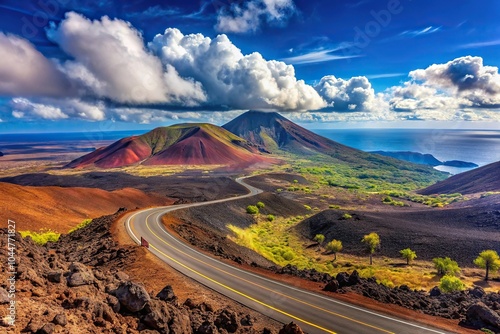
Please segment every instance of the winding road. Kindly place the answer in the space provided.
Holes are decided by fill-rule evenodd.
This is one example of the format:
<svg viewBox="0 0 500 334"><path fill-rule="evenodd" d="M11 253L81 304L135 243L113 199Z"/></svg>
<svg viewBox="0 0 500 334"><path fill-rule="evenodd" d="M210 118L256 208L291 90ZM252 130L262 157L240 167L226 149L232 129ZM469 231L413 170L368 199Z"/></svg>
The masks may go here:
<svg viewBox="0 0 500 334"><path fill-rule="evenodd" d="M413 322L400 319L304 290L242 270L217 260L194 249L189 245L173 236L167 231L161 222L161 217L166 213L181 209L231 201L257 195L261 190L245 183L243 178L237 178L237 182L246 187L250 191L246 195L206 202L151 208L133 213L125 221L126 231L136 243L141 244L141 237L148 241L150 251L167 264L185 275L218 292L273 319L283 323L295 322L305 331L310 334L321 333L402 333L406 334L417 333L446 333L446 332Z"/></svg>

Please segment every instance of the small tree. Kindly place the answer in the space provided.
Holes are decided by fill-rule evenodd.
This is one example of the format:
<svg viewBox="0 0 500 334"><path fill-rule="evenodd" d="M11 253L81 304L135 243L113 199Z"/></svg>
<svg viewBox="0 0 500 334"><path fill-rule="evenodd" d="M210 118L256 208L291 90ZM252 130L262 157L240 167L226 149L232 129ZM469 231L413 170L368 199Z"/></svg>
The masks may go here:
<svg viewBox="0 0 500 334"><path fill-rule="evenodd" d="M461 291L465 289L465 286L463 282L457 277L449 275L446 275L441 278L439 286L442 291L446 293L454 292L457 291Z"/></svg>
<svg viewBox="0 0 500 334"><path fill-rule="evenodd" d="M362 242L365 244L370 257L370 265L372 265L372 258L373 254L380 246L380 238L378 234L374 232L371 233L363 237Z"/></svg>
<svg viewBox="0 0 500 334"><path fill-rule="evenodd" d="M261 209L265 207L265 204L262 202L260 201L256 203L257 208Z"/></svg>
<svg viewBox="0 0 500 334"><path fill-rule="evenodd" d="M325 240L325 236L322 234L317 234L314 238L313 240L317 242L319 245L323 244L324 240Z"/></svg>
<svg viewBox="0 0 500 334"><path fill-rule="evenodd" d="M483 250L479 255L474 261L474 264L481 268L486 269L486 273L485 278L486 282L489 278L489 274L490 270L492 271L496 271L500 269L500 258L497 252L493 250Z"/></svg>
<svg viewBox="0 0 500 334"><path fill-rule="evenodd" d="M432 260L434 264L437 271L438 275L451 275L451 276L459 274L461 270L457 262L448 257L444 257L446 258L435 258Z"/></svg>
<svg viewBox="0 0 500 334"><path fill-rule="evenodd" d="M267 219L269 222L273 222L275 220L275 216L271 214L269 214L267 215Z"/></svg>
<svg viewBox="0 0 500 334"><path fill-rule="evenodd" d="M259 210L257 206L249 205L248 207L247 205L246 211L249 215L250 214L254 215L259 213Z"/></svg>
<svg viewBox="0 0 500 334"><path fill-rule="evenodd" d="M342 242L339 240L334 239L327 244L326 247L327 250L334 254L334 258L333 261L336 261L336 254L341 251L342 251L343 247Z"/></svg>
<svg viewBox="0 0 500 334"><path fill-rule="evenodd" d="M407 265L409 265L411 261L412 261L416 258L417 258L416 252L410 249L411 248L407 248L400 251L401 256L407 261Z"/></svg>

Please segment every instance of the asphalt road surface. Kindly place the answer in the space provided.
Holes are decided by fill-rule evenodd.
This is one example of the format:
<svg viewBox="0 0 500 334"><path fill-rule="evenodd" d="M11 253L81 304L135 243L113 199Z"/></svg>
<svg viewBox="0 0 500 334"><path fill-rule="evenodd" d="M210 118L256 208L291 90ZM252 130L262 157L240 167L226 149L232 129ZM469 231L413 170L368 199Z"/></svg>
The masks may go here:
<svg viewBox="0 0 500 334"><path fill-rule="evenodd" d="M189 245L169 234L161 222L162 215L175 210L230 201L256 195L263 191L244 183L244 177L236 180L250 191L246 195L207 202L152 208L136 212L128 217L125 223L127 232L136 243L140 244L142 236L149 244L149 250L166 263L185 275L218 292L271 318L283 323L296 322L306 333L400 333L404 334L419 333L447 333L412 321L404 320L340 301L315 293L290 286L223 263L194 249Z"/></svg>

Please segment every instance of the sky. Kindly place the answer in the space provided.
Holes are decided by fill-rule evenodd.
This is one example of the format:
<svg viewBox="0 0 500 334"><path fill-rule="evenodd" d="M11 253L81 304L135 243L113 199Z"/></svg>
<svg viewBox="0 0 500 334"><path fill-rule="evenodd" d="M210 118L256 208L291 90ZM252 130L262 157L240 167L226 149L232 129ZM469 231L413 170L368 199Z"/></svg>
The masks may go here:
<svg viewBox="0 0 500 334"><path fill-rule="evenodd" d="M143 129L183 122L201 121L222 124L248 110L278 111L285 116L310 128L349 127L485 128L500 129L500 2L496 0L455 1L441 0L316 0L206 0L194 1L36 0L30 1L4 0L0 2L0 132L50 132Z"/></svg>

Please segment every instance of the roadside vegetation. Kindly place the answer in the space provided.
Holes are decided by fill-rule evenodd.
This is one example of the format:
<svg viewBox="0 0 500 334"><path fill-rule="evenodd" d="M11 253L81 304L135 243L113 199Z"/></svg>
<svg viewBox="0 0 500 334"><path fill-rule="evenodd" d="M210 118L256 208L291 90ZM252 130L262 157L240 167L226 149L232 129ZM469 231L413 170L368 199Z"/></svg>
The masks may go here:
<svg viewBox="0 0 500 334"><path fill-rule="evenodd" d="M87 226L91 223L92 223L92 219L85 219L79 224L73 228L69 230L68 234L76 231Z"/></svg>
<svg viewBox="0 0 500 334"><path fill-rule="evenodd" d="M48 243L49 242L56 242L58 241L61 234L53 231L51 230L42 230L37 232L33 231L19 231L20 234L22 238L30 237L33 241L34 242L39 245L44 245Z"/></svg>
<svg viewBox="0 0 500 334"><path fill-rule="evenodd" d="M62 234L48 229L44 229L39 231L18 231L22 238L30 237L36 244L40 245L44 245L50 242L57 242ZM72 233L80 229L85 227L91 223L93 219L85 219L75 227L69 230L68 234Z"/></svg>
<svg viewBox="0 0 500 334"><path fill-rule="evenodd" d="M439 286L444 291L460 291L473 284L478 279L473 277L477 271L462 270L454 260L448 257L436 258L431 261L423 261L417 260L417 254L409 248L400 251L401 258L373 257L371 266L369 258L349 254L349 250L344 248L341 240L327 240L323 234L316 234L311 240L305 240L294 232L292 228L306 217L298 216L289 218L277 217L272 221L268 220L266 215L256 216L256 223L247 228L242 228L230 225L228 227L232 232L229 238L238 244L251 249L280 266L293 265L300 269L313 269L333 275L344 271L351 272L356 269L363 278L375 277L378 283L390 287L406 285L413 289L422 289L429 290L435 286ZM384 243L376 233L370 233L359 242L365 244L367 252L371 257ZM496 273L495 267L491 267L490 274ZM343 256L338 256L341 251Z"/></svg>

